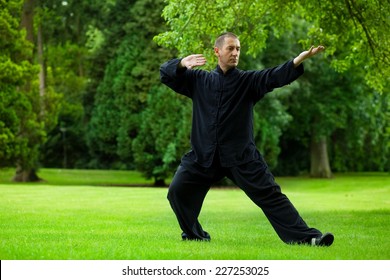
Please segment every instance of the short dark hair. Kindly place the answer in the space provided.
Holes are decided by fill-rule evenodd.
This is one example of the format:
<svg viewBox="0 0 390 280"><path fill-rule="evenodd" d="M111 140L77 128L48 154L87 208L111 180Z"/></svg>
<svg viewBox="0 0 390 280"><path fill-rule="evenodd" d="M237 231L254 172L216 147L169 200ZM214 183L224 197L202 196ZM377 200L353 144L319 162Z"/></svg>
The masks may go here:
<svg viewBox="0 0 390 280"><path fill-rule="evenodd" d="M225 32L221 34L217 37L217 38L215 42L215 47L221 48L223 45L224 41L226 37L230 37L238 39L238 36L235 34L231 32Z"/></svg>

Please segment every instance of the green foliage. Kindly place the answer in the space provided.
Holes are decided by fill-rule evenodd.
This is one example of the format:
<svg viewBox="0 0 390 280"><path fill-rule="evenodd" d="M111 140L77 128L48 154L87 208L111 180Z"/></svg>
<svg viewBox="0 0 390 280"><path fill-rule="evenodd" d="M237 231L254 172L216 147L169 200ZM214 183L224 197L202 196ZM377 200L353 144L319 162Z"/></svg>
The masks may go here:
<svg viewBox="0 0 390 280"><path fill-rule="evenodd" d="M163 181L171 176L178 165L180 159L184 152L189 150L189 141L191 117L191 103L183 97L179 96L164 86L158 86L151 90L148 100L148 106L141 114L141 124L138 135L133 142L134 159L138 170L142 171L147 178L154 178L156 182Z"/></svg>
<svg viewBox="0 0 390 280"><path fill-rule="evenodd" d="M20 20L21 5L22 5L21 1L8 1L0 0L0 48L2 50L0 54L0 77L1 89L5 88L8 86L21 86L25 85L25 81L37 73L37 68L32 66L29 60L31 54L32 48L31 44L25 39L25 32L19 28Z"/></svg>
<svg viewBox="0 0 390 280"><path fill-rule="evenodd" d="M18 134L21 120L19 115L23 112L28 112L30 108L28 100L25 99L24 96L19 93L13 87L9 86L7 87L2 87L0 94L0 117L1 115L0 124L0 153L1 165L4 166L11 165L13 161L17 158L22 148L23 144L22 139L18 138Z"/></svg>
<svg viewBox="0 0 390 280"><path fill-rule="evenodd" d="M368 85L381 93L388 87L390 71L390 51L389 47L390 41L390 23L387 12L390 8L390 2L384 1L346 0L348 1L330 1L324 2L319 5L317 1L300 1L303 8L301 16L313 24L308 31L308 38L302 38L306 45L312 43L319 42L327 46L327 51L325 55L332 56L332 65L338 72L344 72L348 70L352 67L360 67L365 69L365 80Z"/></svg>
<svg viewBox="0 0 390 280"><path fill-rule="evenodd" d="M238 34L247 54L254 56L258 55L266 46L266 41L270 33L277 37L287 32L291 32L293 23L301 17L311 24L302 35L295 38L296 42L300 41L306 48L313 44L324 44L327 48L326 55L332 56L332 66L339 71L345 72L352 66L364 67L366 83L380 92L384 90L389 81L390 71L389 51L390 25L386 11L390 10L389 2L354 0L342 1L327 1L320 4L316 1L254 1L250 0L233 2L227 1L180 0L170 0L164 9L163 15L171 29L156 36L155 40L160 44L166 47L178 49L181 54L204 52L211 62L214 58L212 54L213 39L224 31L231 31ZM379 71L382 75L377 75Z"/></svg>
<svg viewBox="0 0 390 280"><path fill-rule="evenodd" d="M348 117L348 121L344 130L337 130L332 133L332 150L331 154L333 158L332 162L335 170L340 171L356 170L357 171L372 171L376 170L385 171L390 171L390 149L389 145L390 140L390 136L386 131L389 126L389 120L387 112L390 110L390 96L386 94L373 93L369 94L365 90L359 95L353 97L357 100L350 105L355 107Z"/></svg>
<svg viewBox="0 0 390 280"><path fill-rule="evenodd" d="M294 91L281 101L287 106L287 111L293 118L282 137L283 146L279 161L279 165L275 171L276 174L289 175L307 171L309 165L308 161L310 157L309 150L311 138L327 137L328 143L331 168L335 171L361 170L388 170L389 149L385 147L389 139L385 132L386 121L385 114L389 105L387 94L380 94L372 90L364 82L364 73L360 67L352 67L348 73L342 73L335 71L330 65L332 60L328 57L316 57L304 62L305 74L294 85ZM287 49L291 40L288 35L277 39L271 35L268 44L271 46L264 51L263 59L266 63L271 65L277 61L281 50ZM295 34L301 32L305 22L297 22L294 26ZM299 53L299 46L293 45L289 47Z"/></svg>
<svg viewBox="0 0 390 280"><path fill-rule="evenodd" d="M139 115L148 107L147 97L152 87L160 83L158 69L162 61L168 57L169 53L160 49L151 39L153 35L162 30L162 22L160 15L163 1L138 0L131 5L126 5L126 13L123 13L123 6L125 2L121 1L117 2L112 15L116 19L110 32L104 33L106 37L106 44L101 45L101 49L108 49L108 54L113 46L111 42L118 42L115 53L109 58L102 81L98 85L90 120L88 136L89 146L94 157L99 157L100 164L123 168L134 168L134 164L148 174L152 171L145 169L145 164L141 167L137 166L140 162L134 158L138 151L133 149L133 140L137 137L144 121L143 116Z"/></svg>
<svg viewBox="0 0 390 280"><path fill-rule="evenodd" d="M107 49L109 54L113 49L117 51L109 58L101 81L98 85L94 99L94 106L91 112L91 117L88 129L88 144L93 157L98 159L99 166L112 167L128 168L132 165L131 144L131 139L136 133L138 125L138 114L141 109L144 102L145 88L139 85L140 82L144 81L139 67L144 48L146 47L146 40L138 33L134 32L135 28L139 27L138 22L133 18L129 21L128 19L135 4L127 5L126 1L118 1L107 18L116 19L112 22L113 28L103 33L106 36L105 43L101 46L102 50ZM112 42L117 42L116 46L112 46Z"/></svg>
<svg viewBox="0 0 390 280"><path fill-rule="evenodd" d="M25 32L19 28L20 16L21 8L23 3L20 1L1 1L0 18L0 49L2 50L0 54L0 161L2 166L16 165L17 162L22 167L30 168L36 164L38 153L38 145L45 139L44 122L40 119L39 112L39 94L37 90L29 89L34 83L39 69L31 63L31 58L32 46L25 38Z"/></svg>
<svg viewBox="0 0 390 280"><path fill-rule="evenodd" d="M292 5L275 1L236 1L236 2L220 0L216 1L194 0L170 0L163 11L163 16L171 29L156 36L155 39L158 43L166 47L179 49L180 55L187 55L191 53L204 53L209 61L216 62L213 53L214 39L224 31L230 31L239 35L242 44L246 53L252 56L256 56L265 48L268 35L271 29L277 35L290 27L290 21L284 16L292 13Z"/></svg>
<svg viewBox="0 0 390 280"><path fill-rule="evenodd" d="M36 10L36 16L42 26L44 42L44 58L47 76L46 80L47 86L62 94L61 104L56 111L58 115L52 118L55 122L48 132L47 141L41 147L41 162L44 166L51 167L59 166L71 168L85 166L88 159L87 147L85 138L86 128L84 119L85 113L83 104L85 92L90 79L89 72L92 66L90 60L92 53L87 47L92 47L91 43L87 44L88 32L105 11L107 12L108 1L102 2L88 1L67 1L61 2L49 0L39 1L39 6Z"/></svg>
<svg viewBox="0 0 390 280"><path fill-rule="evenodd" d="M258 105L256 106L254 118L254 125L255 141L259 150L266 159L271 169L277 166L278 162L278 158L280 151L279 141L283 131L288 125L291 122L292 118L286 110L280 100L281 96L289 94L290 90L279 90L278 92L268 96Z"/></svg>

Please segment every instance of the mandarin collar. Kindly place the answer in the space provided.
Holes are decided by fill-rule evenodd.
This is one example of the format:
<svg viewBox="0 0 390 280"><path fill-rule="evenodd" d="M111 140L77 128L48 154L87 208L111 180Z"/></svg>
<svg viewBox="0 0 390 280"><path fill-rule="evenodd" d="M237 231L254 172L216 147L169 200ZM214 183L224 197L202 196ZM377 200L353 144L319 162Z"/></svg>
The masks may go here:
<svg viewBox="0 0 390 280"><path fill-rule="evenodd" d="M225 76L229 75L236 71L237 69L238 68L234 67L230 69L225 73L224 73L219 65L217 65L216 69L214 70L220 74L224 75Z"/></svg>

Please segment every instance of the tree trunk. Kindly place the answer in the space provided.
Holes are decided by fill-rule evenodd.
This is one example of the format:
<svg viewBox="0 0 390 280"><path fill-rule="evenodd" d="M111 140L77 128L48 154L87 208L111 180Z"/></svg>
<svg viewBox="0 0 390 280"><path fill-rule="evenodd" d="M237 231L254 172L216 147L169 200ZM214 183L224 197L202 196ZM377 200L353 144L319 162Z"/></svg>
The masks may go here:
<svg viewBox="0 0 390 280"><path fill-rule="evenodd" d="M26 39L32 43L34 43L34 28L33 24L34 14L34 4L35 6L34 0L25 0L24 2L22 15L21 20L21 27L26 29Z"/></svg>
<svg viewBox="0 0 390 280"><path fill-rule="evenodd" d="M45 94L46 78L45 68L44 59L43 43L42 32L42 25L43 24L39 23L38 27L37 42L38 60L39 66L40 64L39 81L40 81L39 85L39 89L41 101L41 113L43 113L43 104L42 100L43 100Z"/></svg>
<svg viewBox="0 0 390 280"><path fill-rule="evenodd" d="M154 186L158 187L162 187L166 186L164 179L159 179L155 178L154 182Z"/></svg>
<svg viewBox="0 0 390 280"><path fill-rule="evenodd" d="M21 19L21 28L24 28L26 31L26 39L34 45L34 14L35 0L25 0L24 2L22 14ZM16 171L12 181L19 182L32 182L43 181L37 176L35 168L27 168L21 164L17 164ZM31 91L31 85L28 81L25 86L25 91ZM34 53L31 53L30 61L33 62L34 60ZM19 128L22 130L24 128Z"/></svg>
<svg viewBox="0 0 390 280"><path fill-rule="evenodd" d="M327 142L326 137L320 137L318 140L314 135L312 136L310 152L311 157L310 162L310 173L311 177L320 178L332 178L332 173L330 167L327 148Z"/></svg>
<svg viewBox="0 0 390 280"><path fill-rule="evenodd" d="M16 172L12 180L15 182L36 182L43 181L42 179L37 176L36 170L31 168L29 169L23 168L20 166L18 166L16 170Z"/></svg>

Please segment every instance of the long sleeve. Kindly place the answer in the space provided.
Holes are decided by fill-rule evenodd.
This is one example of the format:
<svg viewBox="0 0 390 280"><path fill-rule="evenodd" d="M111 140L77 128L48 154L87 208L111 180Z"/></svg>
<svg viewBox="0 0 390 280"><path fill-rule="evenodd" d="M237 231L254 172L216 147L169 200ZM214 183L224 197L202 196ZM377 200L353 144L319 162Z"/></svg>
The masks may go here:
<svg viewBox="0 0 390 280"><path fill-rule="evenodd" d="M273 89L281 87L291 83L304 73L304 69L302 64L295 68L292 59L276 67L270 68L255 72L255 77L253 85L254 91L255 92L254 101L255 103L261 99L267 92L271 92Z"/></svg>
<svg viewBox="0 0 390 280"><path fill-rule="evenodd" d="M186 72L188 71L186 68L178 69L178 64L180 63L181 59L176 58L169 61L160 66L160 78L161 82L168 86L173 90L178 93L186 96L191 98L191 94L188 87L188 83L186 77Z"/></svg>

